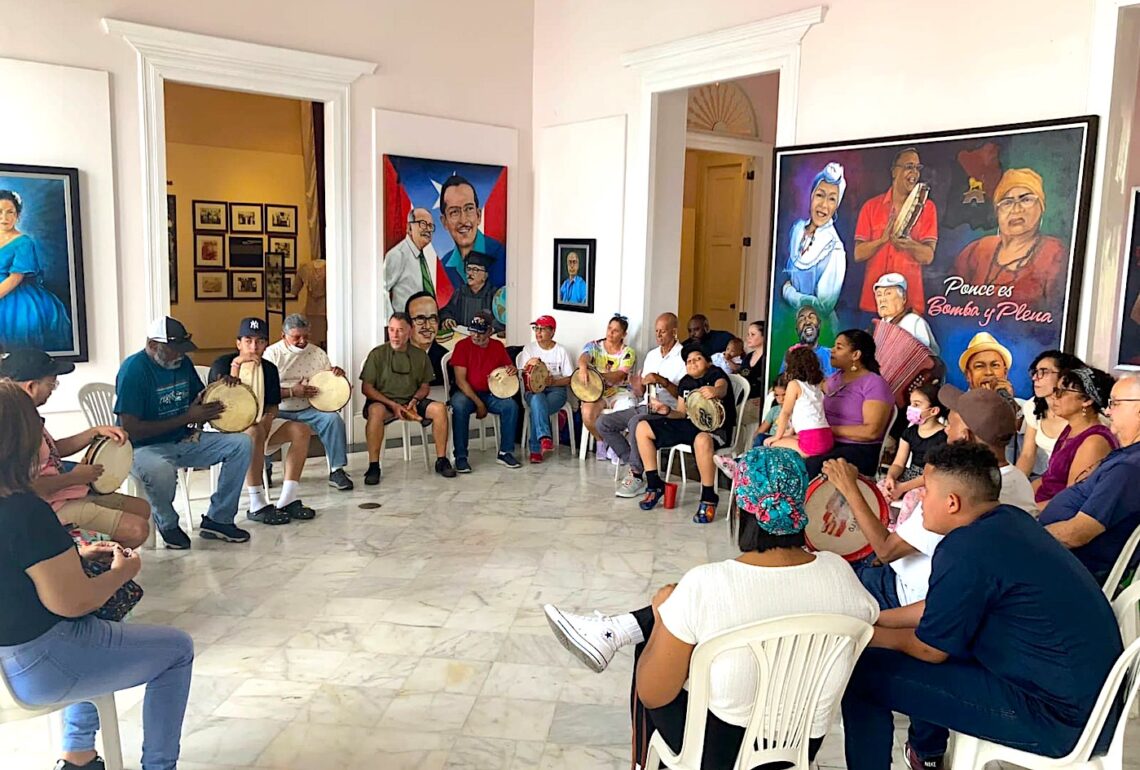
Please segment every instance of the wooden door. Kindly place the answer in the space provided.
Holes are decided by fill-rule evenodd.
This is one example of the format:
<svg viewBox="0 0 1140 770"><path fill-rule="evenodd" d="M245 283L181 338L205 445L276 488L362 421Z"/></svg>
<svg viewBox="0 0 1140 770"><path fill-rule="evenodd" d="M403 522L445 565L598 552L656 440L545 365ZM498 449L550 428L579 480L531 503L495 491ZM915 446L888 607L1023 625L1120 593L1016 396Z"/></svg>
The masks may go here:
<svg viewBox="0 0 1140 770"><path fill-rule="evenodd" d="M696 164L697 182L696 244L694 266L693 309L708 316L711 328L739 332L739 314L743 308L741 304L747 180L751 159L746 156L702 151Z"/></svg>

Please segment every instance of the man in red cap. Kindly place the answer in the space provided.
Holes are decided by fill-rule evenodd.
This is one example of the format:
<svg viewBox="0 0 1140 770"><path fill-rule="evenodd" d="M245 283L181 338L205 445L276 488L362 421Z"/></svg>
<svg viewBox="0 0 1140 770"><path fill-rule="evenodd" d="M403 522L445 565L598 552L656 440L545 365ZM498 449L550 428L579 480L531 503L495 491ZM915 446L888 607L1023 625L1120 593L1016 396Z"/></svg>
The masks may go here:
<svg viewBox="0 0 1140 770"><path fill-rule="evenodd" d="M553 452L555 447L550 425L550 416L557 413L566 402L568 385L575 366L569 353L564 347L553 341L557 323L551 315L542 315L530 324L534 330L535 340L525 345L516 358L516 365L521 370L537 362L545 364L551 376L544 391L540 393L523 392L523 396L530 411L529 430L529 458L531 463L541 463L545 455Z"/></svg>

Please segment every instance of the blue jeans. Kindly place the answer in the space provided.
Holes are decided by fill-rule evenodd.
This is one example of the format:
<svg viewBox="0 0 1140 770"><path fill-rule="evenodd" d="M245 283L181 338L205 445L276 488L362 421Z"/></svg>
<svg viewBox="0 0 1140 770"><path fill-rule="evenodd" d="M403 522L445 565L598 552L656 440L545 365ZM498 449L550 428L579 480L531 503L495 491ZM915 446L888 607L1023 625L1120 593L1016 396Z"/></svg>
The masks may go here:
<svg viewBox="0 0 1140 770"><path fill-rule="evenodd" d="M876 600L882 610L902 607L901 602L898 596L895 570L887 564L876 566L871 566L876 556L872 554L862 560L852 563L853 568L864 587Z"/></svg>
<svg viewBox="0 0 1140 770"><path fill-rule="evenodd" d="M488 392L476 393L484 403L490 413L498 415L500 419L499 453L508 453L514 450L514 440L519 414L518 404L512 399L502 399ZM462 392L457 390L450 398L450 403L453 413L453 432L454 454L456 460L467 458L470 428L470 418L476 411L476 404Z"/></svg>
<svg viewBox="0 0 1140 770"><path fill-rule="evenodd" d="M306 423L316 433L325 449L330 473L347 466L346 428L341 413L319 411L311 407L300 411L279 411L279 418ZM269 467L269 462L267 457L267 467Z"/></svg>
<svg viewBox="0 0 1140 770"><path fill-rule="evenodd" d="M116 623L89 616L61 622L35 640L16 646L0 647L0 663L17 699L29 705L46 705L95 697L146 684L143 711L144 742L142 752L142 770L173 770L179 758L181 729L189 691L194 654L193 641L187 633L171 627ZM93 706L82 701L64 710L64 752L94 750L98 718Z"/></svg>
<svg viewBox="0 0 1140 770"><path fill-rule="evenodd" d="M540 393L523 393L530 411L529 420L529 450L533 453L541 452L541 438L551 438L550 429L550 416L557 413L567 401L567 392L566 387L549 387Z"/></svg>
<svg viewBox="0 0 1140 770"><path fill-rule="evenodd" d="M1051 716L1054 709L1001 680L975 662L949 660L941 664L927 663L893 650L867 649L858 660L842 701L847 770L886 770L890 769L894 729L893 711L910 716L909 742L920 758L940 757L946 750L949 729L1011 747L1050 757L1062 757L1072 749L1084 727L1065 724Z"/></svg>
<svg viewBox="0 0 1140 770"><path fill-rule="evenodd" d="M173 506L177 483L177 468L206 468L221 462L222 466L216 489L210 499L210 505L206 516L216 523L232 524L235 518L251 456L251 439L243 433L232 434L200 432L197 441L185 440L175 443L149 445L135 448L132 472L143 485L146 498L150 502L157 527L163 531L178 526L178 516Z"/></svg>

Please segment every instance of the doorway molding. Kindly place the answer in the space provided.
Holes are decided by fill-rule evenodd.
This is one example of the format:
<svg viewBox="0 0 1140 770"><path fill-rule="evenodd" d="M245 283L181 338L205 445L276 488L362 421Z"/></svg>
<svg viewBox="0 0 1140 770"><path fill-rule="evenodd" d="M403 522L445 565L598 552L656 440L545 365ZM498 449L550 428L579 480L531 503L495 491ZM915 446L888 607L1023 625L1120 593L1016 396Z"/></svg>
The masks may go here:
<svg viewBox="0 0 1140 770"><path fill-rule="evenodd" d="M655 313L673 308L679 289L677 284L680 246L680 193L674 180L683 179L684 151L687 131L685 110L679 108L676 92L706 83L774 72L779 72L776 145L790 145L795 143L801 43L809 28L824 21L826 6L818 6L726 29L688 37L628 52L621 59L622 65L640 75L639 118L630 140L629 184L625 205L625 218L629 225L625 235L622 286L647 286L646 296L623 298L634 318L639 318L639 342L645 343ZM637 299L642 303L640 309L632 307Z"/></svg>
<svg viewBox="0 0 1140 770"><path fill-rule="evenodd" d="M334 257L328 260L329 355L333 361L347 362L352 360L352 258L349 149L350 145L350 84L362 76L376 72L376 63L251 43L103 17L102 26L106 34L123 38L137 53L142 177L144 246L145 322L170 310L166 222L166 158L164 100L164 82L170 80L195 85L321 102L325 105L325 168L326 252Z"/></svg>

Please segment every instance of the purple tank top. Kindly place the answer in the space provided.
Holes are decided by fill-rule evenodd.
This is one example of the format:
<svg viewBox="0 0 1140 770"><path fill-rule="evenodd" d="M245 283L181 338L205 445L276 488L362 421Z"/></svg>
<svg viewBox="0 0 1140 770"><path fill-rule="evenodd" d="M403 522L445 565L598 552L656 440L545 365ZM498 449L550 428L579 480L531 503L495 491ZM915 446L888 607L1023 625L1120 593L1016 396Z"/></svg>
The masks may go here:
<svg viewBox="0 0 1140 770"><path fill-rule="evenodd" d="M1101 436L1105 438L1112 449L1117 449L1119 445L1115 437L1108 428L1103 425L1097 424L1070 438L1071 426L1066 426L1058 437L1046 471L1041 478L1041 483L1035 495L1036 502L1049 500L1067 487L1070 470L1076 454L1084 441L1093 436Z"/></svg>

